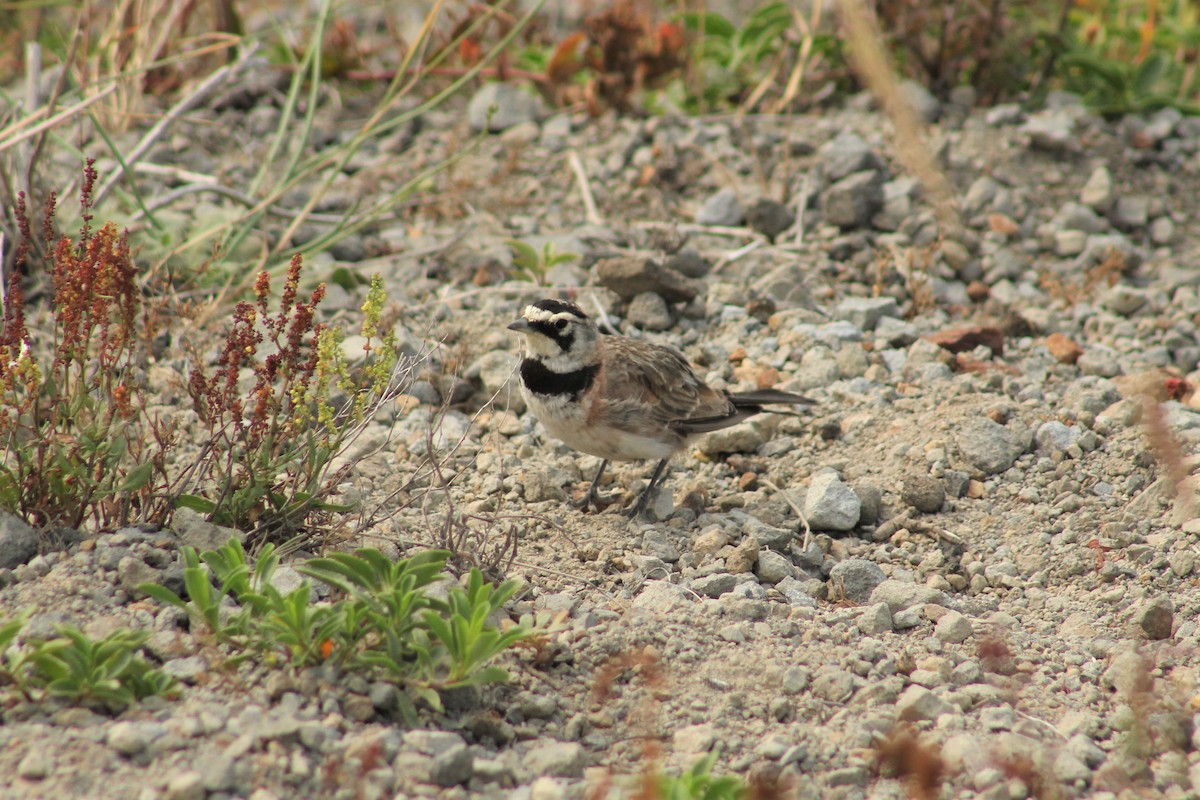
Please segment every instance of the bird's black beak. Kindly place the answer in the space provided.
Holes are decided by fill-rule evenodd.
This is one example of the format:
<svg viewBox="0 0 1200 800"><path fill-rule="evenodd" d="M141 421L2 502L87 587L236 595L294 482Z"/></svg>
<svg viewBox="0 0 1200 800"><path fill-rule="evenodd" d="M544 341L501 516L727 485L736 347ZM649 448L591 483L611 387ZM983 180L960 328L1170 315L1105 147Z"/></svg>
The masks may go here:
<svg viewBox="0 0 1200 800"><path fill-rule="evenodd" d="M521 333L526 333L532 331L532 327L526 319L522 318L515 321L506 327L509 329Z"/></svg>

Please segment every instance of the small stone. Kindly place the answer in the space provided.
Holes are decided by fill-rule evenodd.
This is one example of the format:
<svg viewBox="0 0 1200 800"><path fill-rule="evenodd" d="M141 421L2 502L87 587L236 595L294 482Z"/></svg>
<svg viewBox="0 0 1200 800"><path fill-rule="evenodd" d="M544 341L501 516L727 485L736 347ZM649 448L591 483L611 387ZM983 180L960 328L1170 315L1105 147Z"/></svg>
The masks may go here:
<svg viewBox="0 0 1200 800"><path fill-rule="evenodd" d="M1029 136L1030 147L1060 155L1071 150L1077 144L1074 132L1074 118L1069 112L1059 109L1048 109L1031 115L1021 127L1022 132Z"/></svg>
<svg viewBox="0 0 1200 800"><path fill-rule="evenodd" d="M126 756L134 756L146 750L153 741L166 733L164 726L154 723L139 723L124 721L116 723L109 729L106 740L109 746Z"/></svg>
<svg viewBox="0 0 1200 800"><path fill-rule="evenodd" d="M648 292L657 294L666 302L689 302L704 291L704 285L668 269L649 259L630 256L604 259L596 263L595 270L598 281L626 301L632 301L636 296Z"/></svg>
<svg viewBox="0 0 1200 800"><path fill-rule="evenodd" d="M172 529L180 539L181 544L192 546L199 552L219 549L232 538L244 543L247 537L246 533L230 528L217 525L208 521L202 514L190 509L179 508L172 517Z"/></svg>
<svg viewBox="0 0 1200 800"><path fill-rule="evenodd" d="M473 777L473 770L474 758L465 742L460 742L434 756L430 772L431 782L437 786L448 787L466 784Z"/></svg>
<svg viewBox="0 0 1200 800"><path fill-rule="evenodd" d="M748 536L725 557L726 569L734 575L750 572L754 567L759 557L760 545L755 536Z"/></svg>
<svg viewBox="0 0 1200 800"><path fill-rule="evenodd" d="M837 181L851 174L865 170L881 168L884 162L874 152L868 143L857 134L849 130L843 130L837 136L820 147L818 152L819 162L823 167L825 174L830 181Z"/></svg>
<svg viewBox="0 0 1200 800"><path fill-rule="evenodd" d="M1082 374L1110 378L1123 374L1116 352L1102 345L1094 345L1085 350L1076 363Z"/></svg>
<svg viewBox="0 0 1200 800"><path fill-rule="evenodd" d="M867 607L858 619L857 628L865 635L871 636L892 631L893 627L893 620L891 612L886 603L880 602Z"/></svg>
<svg viewBox="0 0 1200 800"><path fill-rule="evenodd" d="M1083 352L1082 347L1072 339L1064 334L1055 332L1046 337L1045 345L1051 356L1061 363L1068 364L1075 364Z"/></svg>
<svg viewBox="0 0 1200 800"><path fill-rule="evenodd" d="M823 198L822 210L826 222L846 230L865 227L883 204L883 179L881 173L872 170L853 173L829 187Z"/></svg>
<svg viewBox="0 0 1200 800"><path fill-rule="evenodd" d="M805 516L813 530L838 531L851 530L859 521L861 509L861 502L853 490L841 480L836 473L831 471L820 473L813 477L805 498L804 511Z"/></svg>
<svg viewBox="0 0 1200 800"><path fill-rule="evenodd" d="M825 667L820 670L813 682L812 689L813 694L819 698L836 703L843 703L850 698L854 691L855 685L854 676L845 670L835 667Z"/></svg>
<svg viewBox="0 0 1200 800"><path fill-rule="evenodd" d="M163 796L165 800L204 800L206 793L201 774L193 769L177 773L169 779Z"/></svg>
<svg viewBox="0 0 1200 800"><path fill-rule="evenodd" d="M1100 686L1115 690L1127 699L1143 694L1151 689L1153 682L1150 673L1153 668L1144 656L1134 651L1126 650L1116 654L1100 677Z"/></svg>
<svg viewBox="0 0 1200 800"><path fill-rule="evenodd" d="M874 589L870 598L871 603L885 602L893 614L914 606L930 604L944 606L947 601L946 597L942 592L930 587L919 584L892 579L887 579Z"/></svg>
<svg viewBox="0 0 1200 800"><path fill-rule="evenodd" d="M1101 213L1105 213L1111 206L1114 198L1114 186L1111 172L1106 167L1102 166L1095 169L1090 175L1081 192L1080 202L1089 207Z"/></svg>
<svg viewBox="0 0 1200 800"><path fill-rule="evenodd" d="M886 575L877 563L869 560L860 558L852 558L837 562L830 571L829 576L830 596L839 599L843 598L857 604L865 604L869 599L876 588L886 580Z"/></svg>
<svg viewBox="0 0 1200 800"><path fill-rule="evenodd" d="M700 755L711 750L716 740L715 732L712 724L696 724L677 729L673 735L672 743L674 752L692 755Z"/></svg>
<svg viewBox="0 0 1200 800"><path fill-rule="evenodd" d="M633 297L628 306L626 316L629 322L644 330L657 331L663 331L668 329L672 326L673 322L669 307L663 297L654 292L643 292Z"/></svg>
<svg viewBox="0 0 1200 800"><path fill-rule="evenodd" d="M788 209L785 205L769 198L760 198L746 213L746 222L753 229L767 236L770 241L774 242L777 237L789 229L795 223L795 214Z"/></svg>
<svg viewBox="0 0 1200 800"><path fill-rule="evenodd" d="M735 575L728 573L716 573L693 579L689 584L692 590L703 596L715 598L732 591L737 584L737 579Z"/></svg>
<svg viewBox="0 0 1200 800"><path fill-rule="evenodd" d="M1123 194L1117 198L1112 217L1114 223L1118 228L1128 231L1139 230L1145 227L1149 220L1149 198L1143 196Z"/></svg>
<svg viewBox="0 0 1200 800"><path fill-rule="evenodd" d="M1169 600L1164 599L1150 603L1140 608L1136 613L1136 620L1139 627L1150 640L1165 640L1171 638L1173 627L1173 609Z"/></svg>
<svg viewBox="0 0 1200 800"><path fill-rule="evenodd" d="M764 549L759 552L757 564L755 571L759 578L765 583L774 585L787 578L795 576L796 569L789 558L773 550Z"/></svg>
<svg viewBox="0 0 1200 800"><path fill-rule="evenodd" d="M1080 436L1079 428L1069 427L1060 422L1052 420L1040 425L1035 435L1035 441L1039 451L1052 455L1065 453L1068 449L1077 442Z"/></svg>
<svg viewBox="0 0 1200 800"><path fill-rule="evenodd" d="M897 718L902 721L910 721L935 720L941 716L952 712L954 707L927 688L917 685L909 685L897 699L895 707Z"/></svg>
<svg viewBox="0 0 1200 800"><path fill-rule="evenodd" d="M885 317L890 317L894 318L900 315L899 307L894 297L879 297L871 298L851 297L841 301L836 308L835 313L838 318L847 320L863 331L869 331L874 330L881 319Z"/></svg>
<svg viewBox="0 0 1200 800"><path fill-rule="evenodd" d="M711 263L691 247L686 247L669 257L664 263L664 267L679 273L689 278L697 279L705 277L711 269Z"/></svg>
<svg viewBox="0 0 1200 800"><path fill-rule="evenodd" d="M863 526L874 526L879 522L882 512L882 490L876 485L864 483L857 483L852 488L860 502L860 513L858 525Z"/></svg>
<svg viewBox="0 0 1200 800"><path fill-rule="evenodd" d="M944 482L928 475L912 475L905 478L901 494L902 500L923 513L935 513L941 509L946 495Z"/></svg>
<svg viewBox="0 0 1200 800"><path fill-rule="evenodd" d="M17 767L17 773L20 778L31 781L40 781L50 774L51 768L50 756L46 749L39 747L34 747L22 758Z"/></svg>
<svg viewBox="0 0 1200 800"><path fill-rule="evenodd" d="M163 664L163 672L186 684L195 684L201 675L207 671L208 667L206 659L202 656L197 655L183 658L170 659Z"/></svg>
<svg viewBox="0 0 1200 800"><path fill-rule="evenodd" d="M944 643L953 644L961 643L972 636L974 632L973 625L966 616L956 611L949 610L940 618L935 626L934 635Z"/></svg>
<svg viewBox="0 0 1200 800"><path fill-rule="evenodd" d="M0 510L0 569L13 569L27 562L37 554L38 546L38 535L34 529L17 516Z"/></svg>
<svg viewBox="0 0 1200 800"><path fill-rule="evenodd" d="M700 225L723 226L727 227L740 225L745 220L745 213L736 192L731 189L722 189L707 199L695 216L695 222Z"/></svg>
<svg viewBox="0 0 1200 800"><path fill-rule="evenodd" d="M1008 469L1019 455L1018 447L1012 435L1006 427L982 416L965 420L958 433L957 443L960 454L974 468L985 475L992 475Z"/></svg>
<svg viewBox="0 0 1200 800"><path fill-rule="evenodd" d="M543 776L535 779L529 787L529 791L528 795L531 800L563 800L566 795L565 788L560 781L550 777Z"/></svg>
<svg viewBox="0 0 1200 800"><path fill-rule="evenodd" d="M667 563L673 563L678 561L680 557L679 550L670 539L664 530L649 530L643 535L642 546L643 552L656 557Z"/></svg>
<svg viewBox="0 0 1200 800"><path fill-rule="evenodd" d="M536 745L525 754L523 761L525 768L535 775L565 778L582 778L586 755L582 746L575 742L544 741Z"/></svg>
<svg viewBox="0 0 1200 800"><path fill-rule="evenodd" d="M118 562L118 579L122 588L132 596L141 597L142 593L135 588L142 583L161 583L161 571L154 568L147 564L140 558L133 556L125 556Z"/></svg>

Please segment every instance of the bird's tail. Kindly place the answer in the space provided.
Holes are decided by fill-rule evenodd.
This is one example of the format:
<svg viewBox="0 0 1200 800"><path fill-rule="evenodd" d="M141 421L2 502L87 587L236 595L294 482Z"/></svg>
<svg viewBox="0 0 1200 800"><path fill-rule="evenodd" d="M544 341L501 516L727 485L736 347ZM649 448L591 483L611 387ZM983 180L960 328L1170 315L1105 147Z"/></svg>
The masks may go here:
<svg viewBox="0 0 1200 800"><path fill-rule="evenodd" d="M736 408L747 409L776 404L785 405L814 405L817 401L800 395L773 389L766 389L757 391L729 395Z"/></svg>

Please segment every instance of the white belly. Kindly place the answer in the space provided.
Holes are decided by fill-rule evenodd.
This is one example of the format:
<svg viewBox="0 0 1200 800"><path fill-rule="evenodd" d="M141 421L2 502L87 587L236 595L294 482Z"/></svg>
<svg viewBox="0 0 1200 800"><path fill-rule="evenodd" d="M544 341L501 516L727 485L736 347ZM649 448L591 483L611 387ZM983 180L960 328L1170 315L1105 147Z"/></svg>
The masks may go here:
<svg viewBox="0 0 1200 800"><path fill-rule="evenodd" d="M550 434L575 450L605 459L618 461L668 458L677 450L671 443L611 427L588 426L584 424L585 412L581 407L556 397L548 399L526 392L527 404Z"/></svg>

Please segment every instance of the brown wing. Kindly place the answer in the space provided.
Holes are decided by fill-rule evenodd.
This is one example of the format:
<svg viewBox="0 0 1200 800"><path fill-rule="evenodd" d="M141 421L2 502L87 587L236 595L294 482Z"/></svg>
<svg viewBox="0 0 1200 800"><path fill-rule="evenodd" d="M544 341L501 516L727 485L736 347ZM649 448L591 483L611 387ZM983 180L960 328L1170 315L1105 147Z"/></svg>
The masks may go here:
<svg viewBox="0 0 1200 800"><path fill-rule="evenodd" d="M710 387L697 376L688 361L674 349L643 341L614 336L602 337L600 341L606 350L604 373L607 411L627 420L642 418L660 431L666 428L687 435L689 421L702 420L709 423L728 418L732 421L740 415L727 395Z"/></svg>

